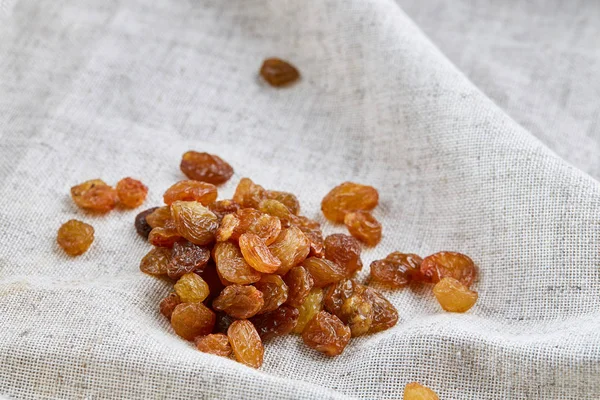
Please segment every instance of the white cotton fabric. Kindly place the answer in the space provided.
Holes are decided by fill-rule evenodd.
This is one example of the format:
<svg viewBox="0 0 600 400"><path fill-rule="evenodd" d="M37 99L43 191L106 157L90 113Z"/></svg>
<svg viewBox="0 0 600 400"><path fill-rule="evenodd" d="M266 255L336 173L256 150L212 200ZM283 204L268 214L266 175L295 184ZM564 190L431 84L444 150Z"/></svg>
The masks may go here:
<svg viewBox="0 0 600 400"><path fill-rule="evenodd" d="M538 5L449 2L439 5L407 0L308 0L156 1L94 0L68 1L0 0L0 396L16 399L400 399L405 384L416 380L434 389L444 399L600 399L600 123L599 46L600 20L596 2L585 1L553 11L540 1ZM304 214L322 222L326 234L346 230L325 222L319 210L320 200L333 186L348 180L374 185L381 193L375 215L385 226L381 245L364 251L361 279L368 277L368 264L394 250L427 255L443 249L470 254L480 267L478 304L466 314L443 313L428 288L383 292L398 308L402 320L390 331L353 340L341 357L329 359L306 347L293 335L268 342L263 367L256 371L230 360L201 353L173 333L167 320L158 313L158 301L171 291L169 283L141 274L138 261L150 249L132 228L137 209L95 216L80 211L68 196L71 185L96 177L113 184L126 175L139 178L151 188L146 206L160 205L163 190L183 177L178 167L181 154L189 148L218 154L233 165L236 175L219 190L223 199L231 196L240 177L247 176L266 187L298 193ZM73 217L93 224L97 238L88 252L78 258L67 257L54 242L59 225ZM272 89L256 76L263 58L276 56L292 61L304 75L299 83L284 89ZM522 14L504 30L513 13ZM527 13L543 27L528 24Z"/></svg>

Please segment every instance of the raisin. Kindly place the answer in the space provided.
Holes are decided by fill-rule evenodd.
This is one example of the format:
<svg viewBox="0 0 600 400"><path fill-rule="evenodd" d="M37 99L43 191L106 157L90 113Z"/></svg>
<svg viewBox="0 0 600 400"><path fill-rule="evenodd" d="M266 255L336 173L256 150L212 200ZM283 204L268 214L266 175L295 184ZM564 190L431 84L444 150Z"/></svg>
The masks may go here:
<svg viewBox="0 0 600 400"><path fill-rule="evenodd" d="M239 183L234 193L233 200L239 204L243 207L250 208L257 208L261 200L266 199L266 193L265 189L261 186L256 184L248 178L242 178Z"/></svg>
<svg viewBox="0 0 600 400"><path fill-rule="evenodd" d="M445 277L436 284L433 289L433 293L444 310L451 312L463 313L469 310L476 302L478 298L477 292L471 290L459 281L453 278Z"/></svg>
<svg viewBox="0 0 600 400"><path fill-rule="evenodd" d="M171 317L171 324L176 334L187 340L192 340L198 336L206 335L211 333L215 323L215 313L211 310L201 303L181 303L174 308Z"/></svg>
<svg viewBox="0 0 600 400"><path fill-rule="evenodd" d="M230 239L236 229L239 225L240 221L235 214L229 214L224 216L220 222L220 225L215 235L216 241L219 242L224 242Z"/></svg>
<svg viewBox="0 0 600 400"><path fill-rule="evenodd" d="M174 290L180 298L182 302L189 303L202 302L209 296L209 286L200 276L194 273L186 273L174 284Z"/></svg>
<svg viewBox="0 0 600 400"><path fill-rule="evenodd" d="M177 279L190 272L201 271L208 262L210 257L210 252L209 248L196 245L187 241L179 241L173 244L171 259L167 267L167 272L170 279Z"/></svg>
<svg viewBox="0 0 600 400"><path fill-rule="evenodd" d="M276 309L286 301L288 297L288 287L280 276L276 275L266 275L253 285L263 293L264 304L259 313L260 314L270 312Z"/></svg>
<svg viewBox="0 0 600 400"><path fill-rule="evenodd" d="M72 219L61 225L57 233L57 242L62 249L68 254L72 256L77 256L86 252L94 241L94 228L90 225L78 220Z"/></svg>
<svg viewBox="0 0 600 400"><path fill-rule="evenodd" d="M385 259L373 261L370 266L372 280L383 285L393 288L400 288L405 286L420 273L420 267L422 260L418 255L395 252L388 255Z"/></svg>
<svg viewBox="0 0 600 400"><path fill-rule="evenodd" d="M148 224L151 228L155 228L159 227L163 228L172 223L172 219L171 210L169 206L164 206L162 207L158 207L154 208L152 212L146 216L146 220Z"/></svg>
<svg viewBox="0 0 600 400"><path fill-rule="evenodd" d="M277 336L282 336L291 332L296 325L299 315L299 311L293 307L284 305L268 313L259 315L252 318L250 320L256 328L262 340L267 340Z"/></svg>
<svg viewBox="0 0 600 400"><path fill-rule="evenodd" d="M279 218L281 222L282 227L286 228L290 226L293 221L295 221L296 217L284 204L276 200L268 199L260 201L258 208L263 213Z"/></svg>
<svg viewBox="0 0 600 400"><path fill-rule="evenodd" d="M181 236L179 234L175 229L171 228L164 228L158 227L151 230L148 239L151 244L155 246L162 247L172 247L177 241L181 240Z"/></svg>
<svg viewBox="0 0 600 400"><path fill-rule="evenodd" d="M220 278L230 283L235 283L243 285L256 282L261 279L261 274L250 266L244 259L240 250L236 244L229 242L218 242L213 249L213 258L216 264L216 269Z"/></svg>
<svg viewBox="0 0 600 400"><path fill-rule="evenodd" d="M323 287L339 281L345 277L345 272L341 266L334 262L326 259L322 259L314 257L309 257L301 264L310 274L314 282L314 287Z"/></svg>
<svg viewBox="0 0 600 400"><path fill-rule="evenodd" d="M155 247L148 253L143 257L140 263L140 270L145 273L150 275L157 276L167 275L167 267L170 261L171 255L171 249L164 247Z"/></svg>
<svg viewBox="0 0 600 400"><path fill-rule="evenodd" d="M236 319L223 312L217 312L216 315L216 322L214 328L214 332L219 333L224 333L226 334L229 327Z"/></svg>
<svg viewBox="0 0 600 400"><path fill-rule="evenodd" d="M296 307L300 307L306 299L314 285L314 282L311 276L305 268L301 266L298 266L291 269L284 277L284 281L288 287L288 297L286 304Z"/></svg>
<svg viewBox="0 0 600 400"><path fill-rule="evenodd" d="M218 156L203 152L189 151L183 154L180 169L189 179L206 182L213 184L222 184L229 180L233 174L233 167Z"/></svg>
<svg viewBox="0 0 600 400"><path fill-rule="evenodd" d="M316 316L311 319L302 332L302 339L307 346L316 350L328 356L335 356L341 354L349 342L351 337L351 333L350 328L345 325L339 318L325 311L320 311Z"/></svg>
<svg viewBox="0 0 600 400"><path fill-rule="evenodd" d="M321 208L326 218L334 222L344 222L344 218L347 212L359 210L371 210L377 206L378 202L378 192L374 187L351 182L345 182L340 185L332 189L323 199L321 204Z"/></svg>
<svg viewBox="0 0 600 400"><path fill-rule="evenodd" d="M300 211L300 204L297 198L294 194L286 192L268 190L266 193L266 198L268 199L277 201L281 203L294 215L298 215Z"/></svg>
<svg viewBox="0 0 600 400"><path fill-rule="evenodd" d="M120 180L116 186L116 191L121 205L128 208L135 208L141 205L145 200L149 189L140 181L129 177Z"/></svg>
<svg viewBox="0 0 600 400"><path fill-rule="evenodd" d="M477 276L477 270L475 264L469 257L463 254L454 252L439 252L425 258L421 264L420 270L423 276L429 279L435 284L445 277L450 277L458 280L468 288Z"/></svg>
<svg viewBox="0 0 600 400"><path fill-rule="evenodd" d="M195 244L204 245L214 242L215 234L219 226L217 217L208 209L198 202L192 201L175 201L171 206L172 213L177 232L183 237Z"/></svg>
<svg viewBox="0 0 600 400"><path fill-rule="evenodd" d="M222 311L235 318L244 319L249 318L255 315L260 311L264 304L263 295L258 289L252 286L243 286L236 284L231 284L233 285L226 286L217 298L212 303L214 310Z"/></svg>
<svg viewBox="0 0 600 400"><path fill-rule="evenodd" d="M224 285L223 285L217 272L216 267L213 262L209 262L203 269L199 274L209 287L209 293L208 297L204 301L207 305L211 303L214 298L224 289Z"/></svg>
<svg viewBox="0 0 600 400"><path fill-rule="evenodd" d="M210 203L208 207L218 218L220 222L226 215L231 214L237 212L241 208L239 204L232 200L221 200Z"/></svg>
<svg viewBox="0 0 600 400"><path fill-rule="evenodd" d="M324 257L324 242L322 232L319 223L306 217L302 216L298 216L295 221L296 226L306 235L310 242L310 256L318 257L320 258Z"/></svg>
<svg viewBox="0 0 600 400"><path fill-rule="evenodd" d="M145 239L148 239L148 237L152 228L147 221L147 216L154 212L158 207L154 207L141 212L135 218L135 223L134 223L137 233Z"/></svg>
<svg viewBox="0 0 600 400"><path fill-rule="evenodd" d="M378 292L371 288L367 287L364 293L371 303L373 312L372 323L368 333L374 333L388 329L396 325L398 318L398 313L395 307Z"/></svg>
<svg viewBox="0 0 600 400"><path fill-rule="evenodd" d="M300 78L300 74L296 67L289 63L278 58L269 58L264 61L259 73L271 86L278 87L284 86L292 83L296 81Z"/></svg>
<svg viewBox="0 0 600 400"><path fill-rule="evenodd" d="M372 324L373 316L373 307L369 299L365 294L366 287L359 284L353 279L347 279L330 286L327 290L324 297L324 305L326 310L340 318L346 324L350 327L353 337L359 336L368 333Z"/></svg>
<svg viewBox="0 0 600 400"><path fill-rule="evenodd" d="M171 293L161 301L159 306L161 314L170 320L174 310L177 305L181 304L181 300L176 293Z"/></svg>
<svg viewBox="0 0 600 400"><path fill-rule="evenodd" d="M243 233L239 239L239 243L241 252L244 258L249 265L256 270L263 273L273 273L280 267L281 263L279 259L272 254L267 246L258 235L250 233Z"/></svg>
<svg viewBox="0 0 600 400"><path fill-rule="evenodd" d="M100 179L92 179L71 188L71 196L76 205L85 210L96 212L105 213L114 209L118 202L118 198L117 191Z"/></svg>
<svg viewBox="0 0 600 400"><path fill-rule="evenodd" d="M422 385L417 382L411 382L413 383L408 383L405 387L403 396L403 400L439 400L439 398L435 392L428 388Z"/></svg>
<svg viewBox="0 0 600 400"><path fill-rule="evenodd" d="M261 339L253 324L247 320L239 320L233 322L228 329L227 334L236 360L241 363L254 368L258 368L263 364L264 348Z"/></svg>
<svg viewBox="0 0 600 400"><path fill-rule="evenodd" d="M323 290L320 288L313 288L307 297L302 305L298 307L299 315L297 323L293 330L294 333L302 333L306 325L311 319L323 309Z"/></svg>
<svg viewBox="0 0 600 400"><path fill-rule="evenodd" d="M269 249L273 255L279 259L281 263L276 272L277 274L284 275L292 268L298 265L307 258L310 251L310 242L304 233L297 226L292 226L282 230L280 234L274 242L269 245Z"/></svg>
<svg viewBox="0 0 600 400"><path fill-rule="evenodd" d="M353 211L347 213L344 218L344 223L352 236L363 242L369 246L375 246L380 242L382 235L382 225L374 218L370 212L366 211Z"/></svg>
<svg viewBox="0 0 600 400"><path fill-rule="evenodd" d="M204 182L189 180L184 180L178 182L173 185L164 193L163 197L165 204L170 205L176 201L196 201L206 206L216 201L217 197L217 188L212 184Z"/></svg>
<svg viewBox="0 0 600 400"><path fill-rule="evenodd" d="M228 357L232 352L228 337L222 333L218 333L214 334L209 334L205 336L199 336L194 339L195 344L198 350L202 351L202 352L224 357Z"/></svg>
<svg viewBox="0 0 600 400"><path fill-rule="evenodd" d="M324 242L325 248L325 258L334 262L341 266L346 277L351 277L355 273L361 269L363 265L360 257L361 253L361 247L359 242L351 236L342 234L332 234L327 237Z"/></svg>
<svg viewBox="0 0 600 400"><path fill-rule="evenodd" d="M239 210L235 215L239 222L235 226L232 231L231 238L238 241L240 236L245 233L252 233L258 236L268 245L272 243L277 238L281 231L281 223L279 218L261 212L254 209L247 208Z"/></svg>

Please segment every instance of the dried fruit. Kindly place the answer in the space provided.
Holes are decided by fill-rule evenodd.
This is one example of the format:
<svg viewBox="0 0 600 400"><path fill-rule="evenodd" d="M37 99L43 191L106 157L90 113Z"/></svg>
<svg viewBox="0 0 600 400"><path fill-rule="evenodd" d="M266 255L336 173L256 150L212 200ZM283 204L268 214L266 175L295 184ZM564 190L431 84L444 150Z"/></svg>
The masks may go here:
<svg viewBox="0 0 600 400"><path fill-rule="evenodd" d="M263 295L264 304L258 314L262 314L270 312L276 309L286 301L288 297L288 287L280 276L276 275L265 275L258 281L254 285Z"/></svg>
<svg viewBox="0 0 600 400"><path fill-rule="evenodd" d="M134 225L136 229L137 233L145 239L148 239L148 237L152 228L147 221L147 217L155 211L159 207L154 207L143 211L136 216Z"/></svg>
<svg viewBox="0 0 600 400"><path fill-rule="evenodd" d="M225 288L216 270L216 267L214 263L209 261L209 262L203 269L199 274L209 287L209 294L204 303L207 305L211 304L213 299Z"/></svg>
<svg viewBox="0 0 600 400"><path fill-rule="evenodd" d="M369 211L353 211L347 213L344 218L344 223L352 236L360 240L369 246L375 246L380 242L382 235L382 226L373 216Z"/></svg>
<svg viewBox="0 0 600 400"><path fill-rule="evenodd" d="M264 61L259 73L271 86L278 87L284 86L296 81L300 78L300 73L294 66L287 62L278 58L269 58Z"/></svg>
<svg viewBox="0 0 600 400"><path fill-rule="evenodd" d="M94 228L90 225L78 220L72 219L60 226L57 235L57 242L62 249L68 254L72 256L77 256L85 253L94 241Z"/></svg>
<svg viewBox="0 0 600 400"><path fill-rule="evenodd" d="M159 227L164 228L173 225L172 219L171 210L169 206L165 206L161 207L155 207L151 213L146 216L146 220L148 224L151 228L155 228Z"/></svg>
<svg viewBox="0 0 600 400"><path fill-rule="evenodd" d="M176 201L196 201L206 206L216 201L217 197L217 188L212 184L204 182L189 180L183 180L174 184L165 192L163 197L165 204L170 205Z"/></svg>
<svg viewBox="0 0 600 400"><path fill-rule="evenodd" d="M213 184L221 184L229 180L233 174L233 167L218 156L203 152L189 151L183 154L180 169L189 179L206 182Z"/></svg>
<svg viewBox="0 0 600 400"><path fill-rule="evenodd" d="M239 222L232 232L231 238L238 241L240 236L245 233L253 233L262 239L265 244L269 245L277 238L281 231L281 224L279 218L266 214L265 214L253 209L245 208L247 209L242 209L235 214Z"/></svg>
<svg viewBox="0 0 600 400"><path fill-rule="evenodd" d="M357 240L351 236L342 234L331 234L325 240L325 258L332 261L341 266L346 277L351 277L356 272L362 269L363 264L360 257L361 253L361 247Z"/></svg>
<svg viewBox="0 0 600 400"><path fill-rule="evenodd" d="M177 241L181 240L180 234L173 228L164 228L158 227L151 230L149 235L148 240L152 245L160 247L172 247Z"/></svg>
<svg viewBox="0 0 600 400"><path fill-rule="evenodd" d="M349 326L353 337L359 336L368 333L372 324L373 318L373 307L369 299L365 293L366 287L359 284L353 279L347 279L330 286L325 293L324 300L324 305L326 310L340 318L340 320Z"/></svg>
<svg viewBox="0 0 600 400"><path fill-rule="evenodd" d="M236 319L230 316L223 312L217 312L216 315L216 321L214 329L214 332L219 333L224 333L226 334L229 327Z"/></svg>
<svg viewBox="0 0 600 400"><path fill-rule="evenodd" d="M141 205L145 200L149 189L140 181L129 177L127 177L120 180L116 185L116 189L120 204L128 208L135 208Z"/></svg>
<svg viewBox="0 0 600 400"><path fill-rule="evenodd" d="M314 282L314 287L323 287L339 281L345 277L345 270L336 263L330 260L313 257L309 257L301 264L310 274Z"/></svg>
<svg viewBox="0 0 600 400"><path fill-rule="evenodd" d="M437 394L430 389L422 385L417 382L411 382L413 383L408 383L405 387L403 396L403 400L439 400Z"/></svg>
<svg viewBox="0 0 600 400"><path fill-rule="evenodd" d="M114 209L118 202L118 196L116 190L99 179L93 179L82 183L71 188L71 196L76 205L85 210L96 212L105 213Z"/></svg>
<svg viewBox="0 0 600 400"><path fill-rule="evenodd" d="M302 333L302 339L307 346L319 351L328 356L335 356L341 354L349 342L351 335L350 327L345 326L339 318L325 311L320 311L306 326Z"/></svg>
<svg viewBox="0 0 600 400"><path fill-rule="evenodd" d="M224 357L228 357L232 353L232 349L229 342L228 336L220 332L215 334L210 334L203 336L196 337L194 341L197 349L203 352Z"/></svg>
<svg viewBox="0 0 600 400"><path fill-rule="evenodd" d="M281 203L286 206L291 213L297 216L300 210L300 204L297 198L294 194L286 192L268 190L266 193L266 198L268 199L275 200Z"/></svg>
<svg viewBox="0 0 600 400"><path fill-rule="evenodd" d="M215 323L215 313L208 308L202 303L181 303L174 308L171 317L171 324L174 330L178 335L187 340L192 340L196 337L210 334L211 333Z"/></svg>
<svg viewBox="0 0 600 400"><path fill-rule="evenodd" d="M161 314L170 320L174 310L177 305L181 304L181 300L176 293L171 293L161 301L159 306Z"/></svg>
<svg viewBox="0 0 600 400"><path fill-rule="evenodd" d="M297 226L292 226L282 230L280 234L273 243L268 246L271 253L280 260L281 263L276 273L280 275L284 275L292 268L298 265L307 258L310 251L310 242L304 233Z"/></svg>
<svg viewBox="0 0 600 400"><path fill-rule="evenodd" d="M196 271L201 272L203 268L208 262L210 258L210 252L209 248L196 245L187 241L179 241L173 244L171 259L167 267L168 276L172 279L178 279L187 273Z"/></svg>
<svg viewBox="0 0 600 400"><path fill-rule="evenodd" d="M232 199L243 207L248 208L257 208L261 200L266 199L266 193L265 189L261 186L256 184L248 178L242 178L239 183Z"/></svg>
<svg viewBox="0 0 600 400"><path fill-rule="evenodd" d="M219 200L209 204L208 208L218 217L219 221L221 221L225 215L234 213L240 210L241 206L233 200Z"/></svg>
<svg viewBox="0 0 600 400"><path fill-rule="evenodd" d="M322 258L324 255L324 242L322 232L319 223L306 217L302 216L298 216L295 221L295 225L306 235L310 242L310 256Z"/></svg>
<svg viewBox="0 0 600 400"><path fill-rule="evenodd" d="M174 289L182 302L189 303L202 302L209 296L209 286L200 276L194 273L186 273L174 284Z"/></svg>
<svg viewBox="0 0 600 400"><path fill-rule="evenodd" d="M295 221L296 217L284 204L276 200L268 199L260 201L258 208L263 213L279 218L281 222L281 226L285 228L289 227L293 221Z"/></svg>
<svg viewBox="0 0 600 400"><path fill-rule="evenodd" d="M250 233L243 233L239 239L239 243L241 252L244 258L249 265L256 270L263 273L273 273L280 267L281 263L279 259L272 254L267 246L258 235Z"/></svg>
<svg viewBox="0 0 600 400"><path fill-rule="evenodd" d="M219 225L217 217L210 210L199 203L194 201L175 201L171 206L171 210L176 229L179 234L194 244L205 245L214 241L215 235Z"/></svg>
<svg viewBox="0 0 600 400"><path fill-rule="evenodd" d="M418 255L395 252L388 255L385 259L373 261L370 267L372 280L383 285L393 288L400 288L405 286L413 279L417 280L415 277L420 274L420 267L422 260Z"/></svg>
<svg viewBox="0 0 600 400"><path fill-rule="evenodd" d="M240 221L235 214L228 214L223 217L221 221L218 229L216 232L215 237L217 242L224 242L230 239L236 229L239 225Z"/></svg>
<svg viewBox="0 0 600 400"><path fill-rule="evenodd" d="M477 271L475 264L469 257L463 254L454 252L439 252L425 258L422 263L420 269L422 275L430 279L434 284L446 277L450 277L458 280L466 286L469 287L476 277Z"/></svg>
<svg viewBox="0 0 600 400"><path fill-rule="evenodd" d="M284 281L288 287L288 296L286 304L296 307L300 307L306 299L314 285L314 282L311 276L305 268L301 266L298 266L291 269L284 277Z"/></svg>
<svg viewBox="0 0 600 400"><path fill-rule="evenodd" d="M371 210L377 206L379 198L377 190L374 187L351 182L344 182L330 191L323 199L321 204L321 208L326 218L334 222L344 222L345 214L351 211L362 210Z"/></svg>
<svg viewBox="0 0 600 400"><path fill-rule="evenodd" d="M444 310L451 312L463 313L469 310L476 302L478 298L477 292L471 290L459 281L453 278L447 277L440 280L433 288L433 293Z"/></svg>
<svg viewBox="0 0 600 400"><path fill-rule="evenodd" d="M311 319L323 309L323 290L320 288L313 288L302 305L298 307L299 315L297 323L293 330L294 333L302 333L306 325Z"/></svg>
<svg viewBox="0 0 600 400"><path fill-rule="evenodd" d="M243 286L236 284L231 284L233 285L226 286L217 298L213 301L212 305L215 310L222 311L235 318L242 319L250 318L258 313L262 308L264 304L263 295L258 289L252 286Z"/></svg>
<svg viewBox="0 0 600 400"><path fill-rule="evenodd" d="M263 364L264 349L260 337L253 324L247 320L239 320L233 322L230 326L227 333L234 355L237 361L254 368L258 368Z"/></svg>
<svg viewBox="0 0 600 400"><path fill-rule="evenodd" d="M261 279L261 274L250 266L244 259L240 250L236 244L229 242L218 242L213 249L213 258L216 264L216 269L220 277L227 282L241 284L241 285L250 284L256 282Z"/></svg>
<svg viewBox="0 0 600 400"><path fill-rule="evenodd" d="M168 270L167 268L171 258L171 249L164 247L155 247L146 254L142 259L140 263L140 270L145 273L150 275L159 276L166 275Z"/></svg>
<svg viewBox="0 0 600 400"><path fill-rule="evenodd" d="M299 311L294 307L283 305L275 310L265 314L258 315L250 319L250 320L256 328L260 337L263 341L273 338L273 337L286 335L292 331L296 325L299 315Z"/></svg>
<svg viewBox="0 0 600 400"><path fill-rule="evenodd" d="M388 329L396 325L398 318L398 313L395 307L377 291L367 286L364 293L371 303L373 312L372 323L368 333L374 333Z"/></svg>

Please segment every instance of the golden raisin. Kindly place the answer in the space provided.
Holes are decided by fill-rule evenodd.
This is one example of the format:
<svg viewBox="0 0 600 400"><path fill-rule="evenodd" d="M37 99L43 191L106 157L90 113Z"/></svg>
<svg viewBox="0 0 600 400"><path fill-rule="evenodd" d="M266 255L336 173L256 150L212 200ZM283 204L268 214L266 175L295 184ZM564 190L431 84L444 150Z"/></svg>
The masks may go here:
<svg viewBox="0 0 600 400"><path fill-rule="evenodd" d="M382 226L373 216L369 211L353 211L347 213L344 218L344 223L352 236L363 242L369 246L375 246L380 242L382 235Z"/></svg>
<svg viewBox="0 0 600 400"><path fill-rule="evenodd" d="M433 293L444 310L451 312L463 313L469 310L476 302L478 298L477 292L471 290L459 281L453 278L445 277L436 284L433 289Z"/></svg>
<svg viewBox="0 0 600 400"><path fill-rule="evenodd" d="M250 233L243 233L239 239L239 244L241 252L244 258L249 265L256 270L263 273L273 273L280 267L281 263L279 259L272 254L267 246L258 235Z"/></svg>
<svg viewBox="0 0 600 400"><path fill-rule="evenodd" d="M273 338L273 337L286 335L292 331L296 325L299 315L299 311L293 307L284 305L270 312L254 316L250 320L257 330L259 335L263 341Z"/></svg>
<svg viewBox="0 0 600 400"><path fill-rule="evenodd" d="M252 286L243 286L236 284L231 284L233 285L226 286L217 298L216 297L212 304L215 310L222 311L235 318L242 319L250 318L258 313L262 308L264 304L263 295L258 289Z"/></svg>
<svg viewBox="0 0 600 400"><path fill-rule="evenodd" d="M423 275L428 278L435 284L445 277L450 277L458 280L466 286L469 287L476 277L477 271L475 264L469 257L463 254L454 252L439 252L425 258L421 264L420 270Z"/></svg>
<svg viewBox="0 0 600 400"><path fill-rule="evenodd" d="M383 285L393 288L400 288L405 286L415 278L416 274L420 273L420 267L422 260L418 255L395 252L388 255L385 259L373 261L370 267L372 280Z"/></svg>
<svg viewBox="0 0 600 400"><path fill-rule="evenodd" d="M221 184L229 180L233 174L233 167L218 156L203 152L189 151L183 154L180 169L189 179L206 182L213 184Z"/></svg>
<svg viewBox="0 0 600 400"><path fill-rule="evenodd" d="M291 64L278 58L269 58L264 61L259 73L271 86L278 87L284 86L296 81L300 78L300 72Z"/></svg>
<svg viewBox="0 0 600 400"><path fill-rule="evenodd" d="M257 289L263 293L264 304L259 313L260 314L266 313L276 309L286 301L288 296L288 287L280 276L276 275L265 275L258 281L254 285Z"/></svg>
<svg viewBox="0 0 600 400"><path fill-rule="evenodd" d="M60 226L57 235L57 242L62 249L68 254L72 256L77 256L85 253L94 241L94 228L90 225L78 220L72 219Z"/></svg>
<svg viewBox="0 0 600 400"><path fill-rule="evenodd" d="M261 186L254 183L251 179L247 178L242 178L238 184L233 197L233 200L241 206L247 208L257 208L261 200L266 199L266 193L265 189Z"/></svg>
<svg viewBox="0 0 600 400"><path fill-rule="evenodd" d="M277 201L285 205L288 210L294 215L298 215L300 208L300 204L297 198L294 194L286 192L268 190L266 193L266 198L268 199Z"/></svg>
<svg viewBox="0 0 600 400"><path fill-rule="evenodd" d="M218 333L214 334L210 334L203 336L196 337L194 341L197 349L203 352L224 357L228 357L232 352L228 337L222 333Z"/></svg>
<svg viewBox="0 0 600 400"><path fill-rule="evenodd" d="M159 207L154 207L143 211L136 216L134 225L137 233L145 239L148 239L148 237L152 228L147 221L147 217L155 211Z"/></svg>
<svg viewBox="0 0 600 400"><path fill-rule="evenodd" d="M380 293L367 286L364 293L371 303L373 312L372 323L368 333L374 333L388 329L394 326L398 320L398 313L395 307L384 297Z"/></svg>
<svg viewBox="0 0 600 400"><path fill-rule="evenodd" d="M118 198L117 191L100 179L93 179L82 183L71 188L71 196L76 205L85 210L96 212L105 213L114 209L118 202Z"/></svg>
<svg viewBox="0 0 600 400"><path fill-rule="evenodd" d="M213 249L213 258L216 264L216 269L220 277L226 281L231 283L235 283L243 285L256 282L261 279L261 274L250 266L244 259L240 250L236 244L229 242L218 242Z"/></svg>
<svg viewBox="0 0 600 400"><path fill-rule="evenodd" d="M336 263L330 260L313 257L309 257L301 264L310 274L314 282L314 287L323 287L339 281L345 277L345 270Z"/></svg>
<svg viewBox="0 0 600 400"><path fill-rule="evenodd" d="M263 364L264 348L261 339L253 324L247 320L239 320L233 322L229 327L227 333L234 355L237 361L253 368L258 368Z"/></svg>
<svg viewBox="0 0 600 400"><path fill-rule="evenodd" d="M224 242L230 239L236 229L239 225L240 221L235 214L227 214L221 219L219 228L216 232L215 237L217 242Z"/></svg>
<svg viewBox="0 0 600 400"><path fill-rule="evenodd" d="M189 303L202 302L209 296L209 288L207 283L198 275L194 273L186 273L174 284L174 289L182 302Z"/></svg>
<svg viewBox="0 0 600 400"><path fill-rule="evenodd" d="M283 229L274 242L269 245L269 249L273 255L279 259L281 263L276 272L277 274L284 275L292 268L298 265L307 258L310 251L310 242L304 233L297 226L290 226L289 228Z"/></svg>
<svg viewBox="0 0 600 400"><path fill-rule="evenodd" d="M149 235L148 240L152 245L160 247L172 247L177 241L181 240L181 235L173 228L164 228L159 227L152 229Z"/></svg>
<svg viewBox="0 0 600 400"><path fill-rule="evenodd" d="M210 252L209 248L196 245L187 241L179 241L173 244L171 259L167 267L167 272L170 279L177 279L190 272L201 272L204 266L208 263L210 256Z"/></svg>
<svg viewBox="0 0 600 400"><path fill-rule="evenodd" d="M176 201L196 201L206 206L216 201L217 197L217 188L212 184L204 182L189 180L183 180L174 184L165 192L163 197L165 204L170 205Z"/></svg>
<svg viewBox="0 0 600 400"><path fill-rule="evenodd" d="M194 201L175 201L171 206L171 210L176 229L179 234L194 244L205 245L214 241L216 232L218 228L218 219L210 210L198 202Z"/></svg>
<svg viewBox="0 0 600 400"><path fill-rule="evenodd" d="M305 268L301 266L296 266L289 271L284 277L284 281L288 287L288 298L286 303L294 307L300 307L306 299L314 285L314 282L311 276Z"/></svg>
<svg viewBox="0 0 600 400"><path fill-rule="evenodd" d="M120 180L116 185L116 189L120 204L128 208L135 208L141 205L145 200L149 189L140 181L129 177L127 177Z"/></svg>
<svg viewBox="0 0 600 400"><path fill-rule="evenodd" d="M198 336L207 335L211 333L215 323L215 315L213 311L208 308L202 303L181 303L174 308L171 317L171 324L174 330L178 335L187 340L192 340Z"/></svg>
<svg viewBox="0 0 600 400"><path fill-rule="evenodd" d="M146 220L148 224L151 228L155 228L159 227L164 228L168 225L172 224L172 219L171 210L169 206L164 206L162 207L155 207L151 213L146 216Z"/></svg>
<svg viewBox="0 0 600 400"><path fill-rule="evenodd" d="M293 221L295 221L296 217L284 204L276 200L270 199L266 199L259 202L258 210L264 213L278 218L281 222L281 226L285 228L289 227Z"/></svg>
<svg viewBox="0 0 600 400"><path fill-rule="evenodd" d="M330 286L327 290L324 297L324 305L326 310L340 318L341 321L349 326L352 333L352 337L360 336L369 332L373 321L373 307L370 300L365 293L366 287L359 284L353 279L347 279Z"/></svg>
<svg viewBox="0 0 600 400"><path fill-rule="evenodd" d="M181 304L181 301L179 297L176 293L171 293L161 301L159 306L161 314L170 320L174 310L177 305Z"/></svg>
<svg viewBox="0 0 600 400"><path fill-rule="evenodd" d="M237 212L241 208L239 204L232 200L220 200L210 203L208 207L218 218L220 222L226 215L231 214Z"/></svg>
<svg viewBox="0 0 600 400"><path fill-rule="evenodd" d="M146 254L142 259L140 263L140 270L145 273L150 275L157 276L166 275L168 270L167 268L171 258L171 249L164 247L155 247Z"/></svg>
<svg viewBox="0 0 600 400"><path fill-rule="evenodd" d="M437 394L430 389L422 385L417 382L411 382L413 383L408 383L405 387L403 396L403 400L439 400Z"/></svg>
<svg viewBox="0 0 600 400"><path fill-rule="evenodd" d="M238 211L235 216L239 221L232 230L231 239L238 240L241 235L245 233L252 233L261 238L266 245L268 245L275 241L281 231L281 223L279 218L261 212L254 209L246 208Z"/></svg>
<svg viewBox="0 0 600 400"><path fill-rule="evenodd" d="M374 187L351 182L345 182L340 185L332 189L323 199L321 204L321 208L326 218L334 222L344 222L345 214L351 211L362 210L371 210L377 206L379 198L378 192Z"/></svg>
<svg viewBox="0 0 600 400"><path fill-rule="evenodd" d="M332 234L327 237L324 242L325 248L325 258L334 262L342 268L346 277L349 277L353 275L362 268L363 265L360 257L361 253L361 247L358 241L351 236L342 234Z"/></svg>
<svg viewBox="0 0 600 400"><path fill-rule="evenodd" d="M323 353L328 356L335 356L341 354L349 342L351 337L351 332L349 327L345 326L339 318L325 311L320 311L306 326L302 333L302 339L307 346Z"/></svg>
<svg viewBox="0 0 600 400"><path fill-rule="evenodd" d="M311 319L323 309L323 289L319 288L313 288L308 295L305 300L303 304L298 307L299 315L298 320L295 327L294 326L293 332L298 334L302 333L305 327Z"/></svg>
<svg viewBox="0 0 600 400"><path fill-rule="evenodd" d="M305 235L309 239L310 243L310 256L322 258L324 255L324 242L322 232L319 223L306 217L302 216L298 216L295 220L295 224Z"/></svg>

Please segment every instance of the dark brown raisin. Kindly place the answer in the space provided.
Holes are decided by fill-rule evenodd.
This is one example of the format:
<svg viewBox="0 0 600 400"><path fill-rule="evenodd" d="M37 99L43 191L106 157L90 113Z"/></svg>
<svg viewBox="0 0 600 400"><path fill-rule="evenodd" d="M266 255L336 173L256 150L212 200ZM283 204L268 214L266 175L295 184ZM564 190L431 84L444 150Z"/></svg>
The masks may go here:
<svg viewBox="0 0 600 400"><path fill-rule="evenodd" d="M136 216L134 225L137 232L142 237L147 240L149 235L152 228L147 221L147 216L154 212L158 207L154 207L143 211Z"/></svg>
<svg viewBox="0 0 600 400"><path fill-rule="evenodd" d="M178 241L173 245L171 259L167 267L168 276L172 279L178 279L185 274L191 272L201 272L204 266L207 264L210 257L210 250L209 248L196 245L188 241Z"/></svg>

